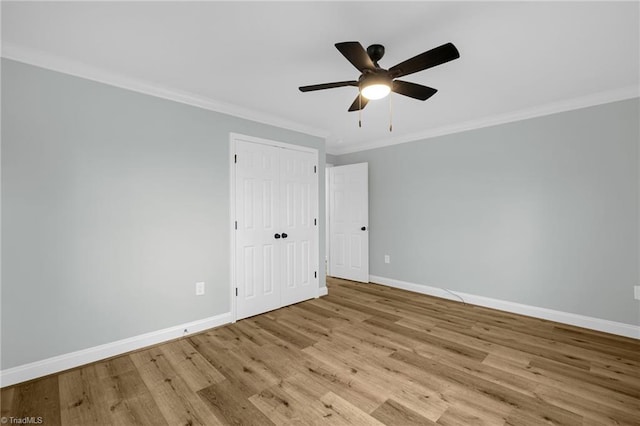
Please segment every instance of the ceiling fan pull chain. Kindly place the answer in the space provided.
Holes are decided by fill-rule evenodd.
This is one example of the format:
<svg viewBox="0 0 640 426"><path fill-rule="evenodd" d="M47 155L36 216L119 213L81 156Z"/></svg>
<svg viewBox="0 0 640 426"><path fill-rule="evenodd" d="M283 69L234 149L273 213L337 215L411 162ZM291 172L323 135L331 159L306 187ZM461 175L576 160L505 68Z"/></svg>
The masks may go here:
<svg viewBox="0 0 640 426"><path fill-rule="evenodd" d="M362 95L360 91L358 97L359 103L358 118L359 124L359 128L363 127L362 126L362 122L361 118L362 112Z"/></svg>
<svg viewBox="0 0 640 426"><path fill-rule="evenodd" d="M392 125L393 110L392 105L392 96L390 92L389 97L389 130L391 133L393 128Z"/></svg>

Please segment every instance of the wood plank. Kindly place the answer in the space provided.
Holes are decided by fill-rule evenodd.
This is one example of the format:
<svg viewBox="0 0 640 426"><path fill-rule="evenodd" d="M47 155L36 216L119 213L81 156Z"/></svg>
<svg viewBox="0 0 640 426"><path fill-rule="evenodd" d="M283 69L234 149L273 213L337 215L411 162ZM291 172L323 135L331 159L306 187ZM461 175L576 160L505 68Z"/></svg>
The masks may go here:
<svg viewBox="0 0 640 426"><path fill-rule="evenodd" d="M504 371L515 376L523 377L532 383L537 383L543 386L553 389L561 389L565 391L569 390L570 393L586 400L606 405L609 407L625 412L638 403L638 400L602 387L589 383L581 382L580 380L564 376L558 376L553 373L540 369L530 368L530 360L523 366L521 360L515 360L512 358L503 358L490 356L482 362Z"/></svg>
<svg viewBox="0 0 640 426"><path fill-rule="evenodd" d="M356 350L364 351L370 354L385 356L389 355L399 348L396 345L381 337L368 332L361 328L354 328L348 327L335 330L329 339L324 339L326 343L336 342L337 343L348 343ZM324 342L320 342L315 345L323 343Z"/></svg>
<svg viewBox="0 0 640 426"><path fill-rule="evenodd" d="M399 351L391 355L391 357L431 372L433 374L451 381L454 385L475 390L478 397L488 397L497 404L516 409L518 413L514 414L515 419L525 418L523 413L531 413L538 422L545 421L554 421L560 424L579 424L583 420L579 415L543 402L538 399L513 391L491 381L486 380L472 374L466 374L436 361L422 357L414 353Z"/></svg>
<svg viewBox="0 0 640 426"><path fill-rule="evenodd" d="M234 351L217 346L216 339L211 335L201 334L191 337L190 342L206 360L230 382L236 387L236 393L240 393L248 397L278 383L279 379L272 371L263 369L255 361L241 354L236 355ZM212 388L210 386L204 389Z"/></svg>
<svg viewBox="0 0 640 426"><path fill-rule="evenodd" d="M92 390L96 398L100 403L104 416L108 418L107 424L154 425L163 425L167 424L156 403L129 356L124 356L94 364L97 380L92 385Z"/></svg>
<svg viewBox="0 0 640 426"><path fill-rule="evenodd" d="M308 398L297 389L282 383L278 385L264 390L248 399L275 424L289 424L293 425L306 424L317 424L332 416L331 411L322 404L318 404L320 398Z"/></svg>
<svg viewBox="0 0 640 426"><path fill-rule="evenodd" d="M307 347L315 343L315 340L311 339L304 335L284 325L278 323L263 316L257 316L250 320L269 333L300 349Z"/></svg>
<svg viewBox="0 0 640 426"><path fill-rule="evenodd" d="M539 385L535 392L538 398L549 403L575 413L581 416L585 419L601 425L617 424L628 425L640 425L640 406L627 406L625 410L608 406L601 401L588 400L575 393L567 393L564 389L541 385Z"/></svg>
<svg viewBox="0 0 640 426"><path fill-rule="evenodd" d="M333 310L355 321L359 322L369 318L371 314L364 312L360 310L347 307L336 303L327 297L309 301L310 304L314 304L321 307L325 307L327 309Z"/></svg>
<svg viewBox="0 0 640 426"><path fill-rule="evenodd" d="M210 386L202 390L197 393L208 406L209 408L223 424L228 424L252 426L263 426L275 424L267 417L247 399L247 395L243 392L238 392L238 388L234 384L227 380Z"/></svg>
<svg viewBox="0 0 640 426"><path fill-rule="evenodd" d="M640 402L640 388L624 382L611 378L601 377L583 369L565 365L552 359L544 359L536 358L531 361L530 366L530 370L543 370L548 373L552 373L556 377L561 379L564 377L577 379L581 382L595 385L601 388L607 389L638 400Z"/></svg>
<svg viewBox="0 0 640 426"><path fill-rule="evenodd" d="M449 407L438 420L438 424L446 424L457 423L461 420L465 420L468 424L495 425L503 425L514 408L514 407L499 400L477 392L467 387L455 385L453 385L443 393L443 398L449 401Z"/></svg>
<svg viewBox="0 0 640 426"><path fill-rule="evenodd" d="M466 326L470 327L478 321L468 314L468 312L462 312L458 313L453 310L423 303L418 305L412 300L389 300L383 299L374 304L376 307L384 305L390 307L395 308L398 315L404 318L409 317L421 317L431 319L436 319L438 324L450 324L456 327Z"/></svg>
<svg viewBox="0 0 640 426"><path fill-rule="evenodd" d="M402 384L398 390L392 393L391 398L397 401L423 417L435 423L449 407L451 403L445 399L444 393L449 388L445 387L438 391L427 388L421 385L421 383L408 380Z"/></svg>
<svg viewBox="0 0 640 426"><path fill-rule="evenodd" d="M380 328L385 329L402 336L420 343L426 348L427 346L433 348L436 353L442 353L442 351L450 352L462 355L481 362L489 353L482 351L454 342L437 337L425 332L402 326L398 324L375 318L369 318L365 322Z"/></svg>
<svg viewBox="0 0 640 426"><path fill-rule="evenodd" d="M2 416L8 423L12 419L19 420L26 418L33 424L61 425L61 413L58 380L58 376L50 376L42 379L31 381L17 386L9 390L3 389L1 394Z"/></svg>
<svg viewBox="0 0 640 426"><path fill-rule="evenodd" d="M241 320L229 326L237 334L244 337L244 341L248 341L255 345L260 346L273 343L273 335L267 332L258 326L249 318Z"/></svg>
<svg viewBox="0 0 640 426"><path fill-rule="evenodd" d="M577 345L559 341L554 339L553 335L546 334L543 338L539 333L524 332L520 330L505 329L493 327L484 327L484 331L515 340L526 338L528 343L534 346L545 348L551 351L546 357L564 363L585 369L587 369L592 361L610 361L618 364L623 362L627 365L632 365L640 369L640 364L636 365L632 359L640 357L639 352L631 352L618 348L618 352L609 350L602 351L594 344L584 348L581 342L578 347ZM478 336L482 338L483 334Z"/></svg>
<svg viewBox="0 0 640 426"><path fill-rule="evenodd" d="M330 410L331 421L339 424L360 425L383 426L383 424L353 404L332 392L327 392L320 400L324 407Z"/></svg>
<svg viewBox="0 0 640 426"><path fill-rule="evenodd" d="M382 310L376 309L371 307L370 303L359 303L339 298L328 298L329 301L335 304L339 305L368 314L372 317L385 319L391 321L396 321L402 318L401 316L394 314L389 313Z"/></svg>
<svg viewBox="0 0 640 426"><path fill-rule="evenodd" d="M298 304L298 308L314 313L326 319L332 319L337 320L342 322L341 326L349 324L356 322L355 319L349 316L348 313L344 313L339 310L329 306L322 307L315 304L310 303Z"/></svg>
<svg viewBox="0 0 640 426"><path fill-rule="evenodd" d="M438 420L436 424L443 426L466 426L470 425L479 426L486 426L505 425L503 421L497 423L492 419L488 419L476 411L472 410L468 407L455 405L448 408Z"/></svg>
<svg viewBox="0 0 640 426"><path fill-rule="evenodd" d="M222 425L205 404L189 387L185 380L179 375L166 358L161 348L154 348L147 350L131 354L131 358L146 385L168 424L209 425Z"/></svg>
<svg viewBox="0 0 640 426"><path fill-rule="evenodd" d="M326 315L315 313L311 311L301 308L299 303L298 305L291 306L291 313L293 313L297 316L307 321L315 323L322 326L323 328L327 330L327 334L337 328L349 325L349 321L339 318L328 318Z"/></svg>
<svg viewBox="0 0 640 426"><path fill-rule="evenodd" d="M281 309L273 317L276 321L290 328L314 341L325 338L329 338L332 331L330 327L326 327L326 321L318 321L311 318L307 315L305 310Z"/></svg>
<svg viewBox="0 0 640 426"><path fill-rule="evenodd" d="M608 362L598 361L593 361L589 370L592 374L603 377L612 379L618 381L626 382L630 386L636 388L640 388L640 369L629 368L626 366L618 364L615 366Z"/></svg>
<svg viewBox="0 0 640 426"><path fill-rule="evenodd" d="M388 398L387 391L379 389L379 387L355 377L355 373L337 361L329 359L329 363L325 362L326 358L319 359L312 356L312 361L304 360L308 368L306 372L302 373L300 377L305 377L308 381L318 383L323 387L331 391L364 410L368 412L372 411ZM305 350L312 350L312 348L306 348Z"/></svg>
<svg viewBox="0 0 640 426"><path fill-rule="evenodd" d="M381 298L374 296L359 292L358 289L350 284L346 286L338 285L332 283L327 287L330 287L330 290L327 295L321 299L331 300L335 299L346 300L363 304L373 303ZM327 278L330 280L332 278Z"/></svg>
<svg viewBox="0 0 640 426"><path fill-rule="evenodd" d="M594 330L563 324L552 323L556 336L564 335L565 336L570 336L573 343L577 344L582 342L591 345L598 344L608 348L616 348L623 349L632 353L636 353L635 359L640 361L640 340L628 337L615 335Z"/></svg>
<svg viewBox="0 0 640 426"><path fill-rule="evenodd" d="M408 339L404 336L396 333L387 329L380 328L373 324L362 322L358 328L348 329L343 329L342 332L354 336L364 334L369 342L383 346L394 350L394 351L399 349L412 350L421 343L413 339Z"/></svg>
<svg viewBox="0 0 640 426"><path fill-rule="evenodd" d="M181 339L158 347L159 350L175 371L177 375L181 377L193 392L195 392L225 379L224 375L219 372L185 339Z"/></svg>
<svg viewBox="0 0 640 426"><path fill-rule="evenodd" d="M7 387L0 389L0 417L7 417L11 416L11 410L14 405L14 398L19 385L16 385L11 387Z"/></svg>
<svg viewBox="0 0 640 426"><path fill-rule="evenodd" d="M483 363L479 363L459 354L453 353L446 353L441 355L431 356L433 350L429 347L426 352L428 358L437 362L443 366L454 369L463 374L471 374L475 377L499 385L503 387L520 393L535 398L535 390L538 384L520 376L511 374L502 370ZM415 348L414 353L424 357L424 348L422 346Z"/></svg>
<svg viewBox="0 0 640 426"><path fill-rule="evenodd" d="M544 358L549 358L567 365L581 368L585 370L589 368L589 362L579 357L574 356L555 349L551 341L542 342L525 333L514 332L504 329L499 329L495 327L474 325L471 329L461 329L457 332L484 340L501 346L521 351Z"/></svg>
<svg viewBox="0 0 640 426"><path fill-rule="evenodd" d="M338 344L321 346L317 345L305 349L305 353L319 360L335 369L351 383L357 382L369 385L371 391L375 392L377 396L376 403L382 403L393 389L389 384L388 379L388 372L383 369L371 364L365 365L362 361L372 359L365 356L340 350Z"/></svg>
<svg viewBox="0 0 640 426"><path fill-rule="evenodd" d="M424 417L396 401L389 399L372 413L370 415L384 424L388 425L392 424L413 425L418 425L429 426L436 425L436 423Z"/></svg>
<svg viewBox="0 0 640 426"><path fill-rule="evenodd" d="M67 425L84 425L107 424L110 420L110 414L101 398L101 394L97 388L98 378L95 366L91 365L83 368L76 369L63 373L59 376L59 386L62 424Z"/></svg>

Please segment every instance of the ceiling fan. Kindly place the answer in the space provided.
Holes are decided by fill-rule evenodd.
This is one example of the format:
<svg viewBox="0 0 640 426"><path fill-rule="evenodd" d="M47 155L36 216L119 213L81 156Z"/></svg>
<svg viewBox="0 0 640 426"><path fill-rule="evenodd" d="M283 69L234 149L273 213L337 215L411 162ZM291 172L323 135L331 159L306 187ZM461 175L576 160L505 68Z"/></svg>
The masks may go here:
<svg viewBox="0 0 640 426"><path fill-rule="evenodd" d="M370 100L385 98L392 91L399 94L423 101L434 95L437 89L397 79L450 61L459 58L459 53L456 47L451 43L447 43L406 60L388 69L382 69L377 62L384 56L385 50L384 46L377 44L371 45L365 50L359 42L355 41L335 43L335 47L362 73L357 80L319 84L298 87L301 92L306 92L348 86L359 87L359 94L347 111L358 111L363 109Z"/></svg>

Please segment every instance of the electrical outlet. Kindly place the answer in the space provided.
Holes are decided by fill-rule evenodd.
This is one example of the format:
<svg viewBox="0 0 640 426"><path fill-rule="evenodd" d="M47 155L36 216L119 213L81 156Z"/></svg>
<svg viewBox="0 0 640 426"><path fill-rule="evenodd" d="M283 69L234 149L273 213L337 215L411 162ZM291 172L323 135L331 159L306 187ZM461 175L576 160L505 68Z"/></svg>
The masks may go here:
<svg viewBox="0 0 640 426"><path fill-rule="evenodd" d="M384 255L384 262L387 264L391 263L390 262L390 255Z"/></svg>
<svg viewBox="0 0 640 426"><path fill-rule="evenodd" d="M205 293L205 282L198 282L196 283L195 294L198 295L204 295Z"/></svg>
<svg viewBox="0 0 640 426"><path fill-rule="evenodd" d="M634 297L636 300L640 300L640 286L634 286Z"/></svg>

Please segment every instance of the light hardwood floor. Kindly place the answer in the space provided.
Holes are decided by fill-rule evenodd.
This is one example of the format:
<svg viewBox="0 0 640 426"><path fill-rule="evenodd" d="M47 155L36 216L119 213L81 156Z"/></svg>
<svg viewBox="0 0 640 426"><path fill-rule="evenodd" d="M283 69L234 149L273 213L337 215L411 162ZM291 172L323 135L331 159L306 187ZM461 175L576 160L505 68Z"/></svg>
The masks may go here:
<svg viewBox="0 0 640 426"><path fill-rule="evenodd" d="M185 338L2 390L2 417L42 417L45 425L266 425L276 424L431 425L535 425L546 424L579 425L640 425L640 341L412 293L382 286L329 279L329 295Z"/></svg>

